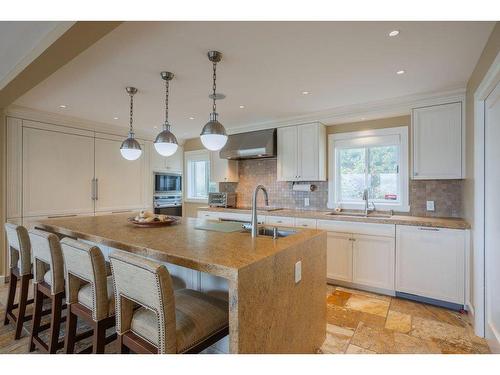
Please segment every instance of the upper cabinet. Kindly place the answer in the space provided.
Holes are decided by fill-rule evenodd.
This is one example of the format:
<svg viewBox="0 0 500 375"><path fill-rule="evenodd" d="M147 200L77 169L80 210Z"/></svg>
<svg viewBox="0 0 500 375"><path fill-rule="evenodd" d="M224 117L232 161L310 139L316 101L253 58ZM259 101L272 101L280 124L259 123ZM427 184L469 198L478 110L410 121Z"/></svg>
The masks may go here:
<svg viewBox="0 0 500 375"><path fill-rule="evenodd" d="M462 113L462 102L453 103L413 109L412 114L413 146L413 166L412 179L459 179L464 178L463 164Z"/></svg>
<svg viewBox="0 0 500 375"><path fill-rule="evenodd" d="M210 181L215 182L239 182L238 167L238 161L220 158L219 151L210 152Z"/></svg>
<svg viewBox="0 0 500 375"><path fill-rule="evenodd" d="M293 126L278 128L277 138L277 179L280 181L326 181L326 130L324 125L320 123L312 123Z"/></svg>
<svg viewBox="0 0 500 375"><path fill-rule="evenodd" d="M93 133L69 128L65 132L46 130L47 126L41 123L25 121L22 131L22 165L16 166L22 169L23 182L22 197L23 217L93 213L94 209L92 186L94 175L94 142Z"/></svg>
<svg viewBox="0 0 500 375"><path fill-rule="evenodd" d="M149 147L150 150L151 170L157 172L171 172L182 173L183 167L183 147L179 145L178 149L172 156L166 157L160 155L155 149L153 143L150 143L151 147Z"/></svg>

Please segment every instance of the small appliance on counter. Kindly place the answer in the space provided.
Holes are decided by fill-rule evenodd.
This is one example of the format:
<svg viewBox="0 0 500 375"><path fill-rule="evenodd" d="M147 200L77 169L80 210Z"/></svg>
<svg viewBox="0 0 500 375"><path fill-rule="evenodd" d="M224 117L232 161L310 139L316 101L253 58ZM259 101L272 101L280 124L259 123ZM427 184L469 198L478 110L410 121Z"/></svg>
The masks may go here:
<svg viewBox="0 0 500 375"><path fill-rule="evenodd" d="M221 207L228 208L232 207L235 208L236 206L236 193L234 192L210 192L209 195L208 199L208 203L210 207Z"/></svg>

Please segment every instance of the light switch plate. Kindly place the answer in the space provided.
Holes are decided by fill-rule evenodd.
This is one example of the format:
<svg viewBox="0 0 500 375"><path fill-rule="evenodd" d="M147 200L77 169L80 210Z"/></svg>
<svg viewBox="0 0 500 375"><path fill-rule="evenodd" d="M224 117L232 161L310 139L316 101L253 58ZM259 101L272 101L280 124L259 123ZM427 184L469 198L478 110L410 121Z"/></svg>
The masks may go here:
<svg viewBox="0 0 500 375"><path fill-rule="evenodd" d="M304 206L307 207L311 204L310 203L309 197L305 197L304 200Z"/></svg>
<svg viewBox="0 0 500 375"><path fill-rule="evenodd" d="M297 261L295 265L295 283L299 283L301 280L301 261Z"/></svg>
<svg viewBox="0 0 500 375"><path fill-rule="evenodd" d="M426 201L427 212L428 211L435 211L435 206L434 201Z"/></svg>

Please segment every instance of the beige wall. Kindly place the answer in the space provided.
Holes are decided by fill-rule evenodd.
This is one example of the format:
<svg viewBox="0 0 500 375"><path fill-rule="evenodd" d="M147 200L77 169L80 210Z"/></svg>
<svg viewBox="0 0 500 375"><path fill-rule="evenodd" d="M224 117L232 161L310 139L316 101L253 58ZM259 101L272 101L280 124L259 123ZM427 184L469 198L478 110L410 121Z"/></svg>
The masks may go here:
<svg viewBox="0 0 500 375"><path fill-rule="evenodd" d="M372 120L341 124L333 125L327 127L327 134L340 133L346 132L378 129L394 127L403 126L410 126L411 120L411 115L406 115L408 116L403 116L387 118Z"/></svg>
<svg viewBox="0 0 500 375"><path fill-rule="evenodd" d="M3 226L4 221L5 223L6 207L6 201L5 203L6 195L6 126L6 118L2 109L0 107L0 222L2 223L2 227L0 230L0 279L6 275L6 249L6 245L5 232Z"/></svg>
<svg viewBox="0 0 500 375"><path fill-rule="evenodd" d="M465 218L472 226L472 238L474 235L474 137L474 94L493 62L500 50L500 23L497 22L467 84L466 99L466 176L463 193L463 197ZM474 253L473 244L471 241L470 272L470 301L473 306L477 304L474 296L474 276L473 272L474 266Z"/></svg>

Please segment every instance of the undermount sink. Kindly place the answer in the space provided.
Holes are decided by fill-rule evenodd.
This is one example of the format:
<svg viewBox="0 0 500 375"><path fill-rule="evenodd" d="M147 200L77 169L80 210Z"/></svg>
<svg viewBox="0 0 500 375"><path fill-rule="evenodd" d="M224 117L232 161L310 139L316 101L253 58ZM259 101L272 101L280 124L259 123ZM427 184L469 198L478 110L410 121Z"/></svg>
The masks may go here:
<svg viewBox="0 0 500 375"><path fill-rule="evenodd" d="M280 229L272 227L258 227L258 236L262 236L274 238L282 238L287 237L296 233L298 232L296 230L284 229ZM242 227L244 228L243 232L250 233L250 227L244 226Z"/></svg>
<svg viewBox="0 0 500 375"><path fill-rule="evenodd" d="M388 212L389 213L373 212L369 212L367 215L363 212L356 212L344 211L338 212L334 211L326 214L326 215L333 216L348 216L355 217L376 218L391 218L393 215L392 211Z"/></svg>

